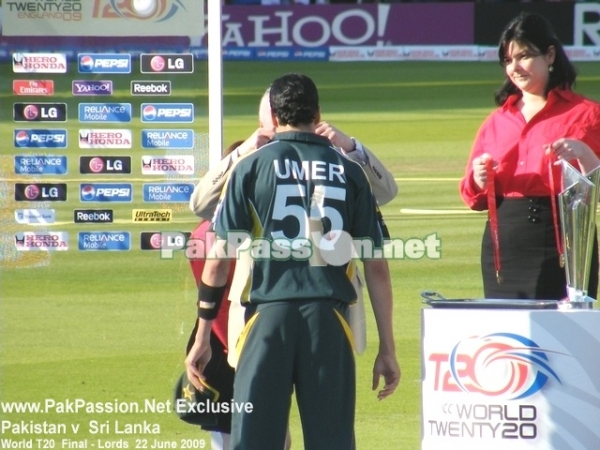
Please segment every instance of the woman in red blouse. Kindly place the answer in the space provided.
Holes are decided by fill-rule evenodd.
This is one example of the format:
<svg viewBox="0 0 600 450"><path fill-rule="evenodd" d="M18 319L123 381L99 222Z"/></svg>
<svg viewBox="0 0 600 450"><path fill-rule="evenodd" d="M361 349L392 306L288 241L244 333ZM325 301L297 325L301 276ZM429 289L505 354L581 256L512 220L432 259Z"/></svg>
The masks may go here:
<svg viewBox="0 0 600 450"><path fill-rule="evenodd" d="M483 238L481 262L485 297L513 299L562 299L566 297L566 277L562 259L557 208L552 199L561 189L561 172L558 160L567 160L585 174L600 166L600 105L572 91L577 74L548 21L539 15L523 13L510 22L500 38L499 57L507 78L495 95L498 108L489 115L477 133L464 177L460 184L461 197L471 209L490 211ZM598 284L598 258L597 243L594 247L588 295L596 299Z"/></svg>

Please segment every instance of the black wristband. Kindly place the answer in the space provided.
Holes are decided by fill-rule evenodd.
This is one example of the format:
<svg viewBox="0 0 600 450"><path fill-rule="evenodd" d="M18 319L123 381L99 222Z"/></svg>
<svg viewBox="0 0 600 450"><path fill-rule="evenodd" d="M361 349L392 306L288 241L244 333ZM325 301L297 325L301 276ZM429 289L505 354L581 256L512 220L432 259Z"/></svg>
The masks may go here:
<svg viewBox="0 0 600 450"><path fill-rule="evenodd" d="M198 293L198 299L197 303L198 313L198 317L207 320L214 320L217 316L226 288L225 286L217 287L210 286L201 281Z"/></svg>

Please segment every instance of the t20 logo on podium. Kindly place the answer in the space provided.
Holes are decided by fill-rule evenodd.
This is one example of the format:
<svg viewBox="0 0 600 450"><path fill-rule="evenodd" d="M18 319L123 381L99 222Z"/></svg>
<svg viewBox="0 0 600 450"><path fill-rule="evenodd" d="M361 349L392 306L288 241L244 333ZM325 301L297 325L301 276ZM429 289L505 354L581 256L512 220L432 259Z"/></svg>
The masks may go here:
<svg viewBox="0 0 600 450"><path fill-rule="evenodd" d="M434 364L433 391L476 393L491 397L513 400L524 399L540 391L551 378L561 383L560 379L551 366L547 353L558 353L551 350L542 349L532 340L520 335L509 333L494 333L482 337L476 336L461 340L454 347L450 353L431 353L428 358L428 362Z"/></svg>

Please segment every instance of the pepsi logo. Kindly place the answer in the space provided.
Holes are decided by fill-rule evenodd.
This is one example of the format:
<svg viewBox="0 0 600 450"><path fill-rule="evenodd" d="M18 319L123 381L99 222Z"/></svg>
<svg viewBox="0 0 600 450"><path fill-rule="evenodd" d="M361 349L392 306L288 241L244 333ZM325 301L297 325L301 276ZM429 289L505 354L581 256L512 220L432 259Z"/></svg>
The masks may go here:
<svg viewBox="0 0 600 450"><path fill-rule="evenodd" d="M152 58L150 62L150 65L153 71L157 72L161 72L165 69L166 65L165 59L161 56L156 55Z"/></svg>
<svg viewBox="0 0 600 450"><path fill-rule="evenodd" d="M24 192L25 197L29 200L35 200L39 195L40 194L40 190L38 186L32 184L25 187Z"/></svg>
<svg viewBox="0 0 600 450"><path fill-rule="evenodd" d="M89 165L90 170L95 173L101 173L104 167L104 163L102 159L97 157L95 157L90 160Z"/></svg>
<svg viewBox="0 0 600 450"><path fill-rule="evenodd" d="M94 58L88 55L85 55L80 57L79 65L81 70L83 71L90 72L93 70L94 66Z"/></svg>
<svg viewBox="0 0 600 450"><path fill-rule="evenodd" d="M162 237L161 233L156 233L152 235L150 239L150 245L155 249L160 249L162 244Z"/></svg>
<svg viewBox="0 0 600 450"><path fill-rule="evenodd" d="M156 119L157 115L157 110L154 106L150 105L148 105L143 108L142 113L144 120L149 120L151 121Z"/></svg>
<svg viewBox="0 0 600 450"><path fill-rule="evenodd" d="M95 188L91 185L84 185L81 189L81 197L85 200L91 200L95 198Z"/></svg>
<svg viewBox="0 0 600 450"><path fill-rule="evenodd" d="M24 130L20 130L22 131L17 132L15 139L16 144L20 147L24 147L27 146L30 140L30 137L28 132Z"/></svg>
<svg viewBox="0 0 600 450"><path fill-rule="evenodd" d="M26 120L35 120L39 115L39 110L37 106L35 105L28 105L24 107L23 111L23 115Z"/></svg>

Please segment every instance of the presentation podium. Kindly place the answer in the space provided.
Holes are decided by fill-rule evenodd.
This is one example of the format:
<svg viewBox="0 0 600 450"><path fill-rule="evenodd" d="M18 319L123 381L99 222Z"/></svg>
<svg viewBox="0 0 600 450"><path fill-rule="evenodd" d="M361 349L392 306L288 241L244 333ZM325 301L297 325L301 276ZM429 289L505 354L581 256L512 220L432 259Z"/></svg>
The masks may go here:
<svg viewBox="0 0 600 450"><path fill-rule="evenodd" d="M487 302L483 300L458 303L450 300L430 303L422 311L422 450L587 450L600 449L600 310L558 310L555 302L521 302L511 306L509 301Z"/></svg>

